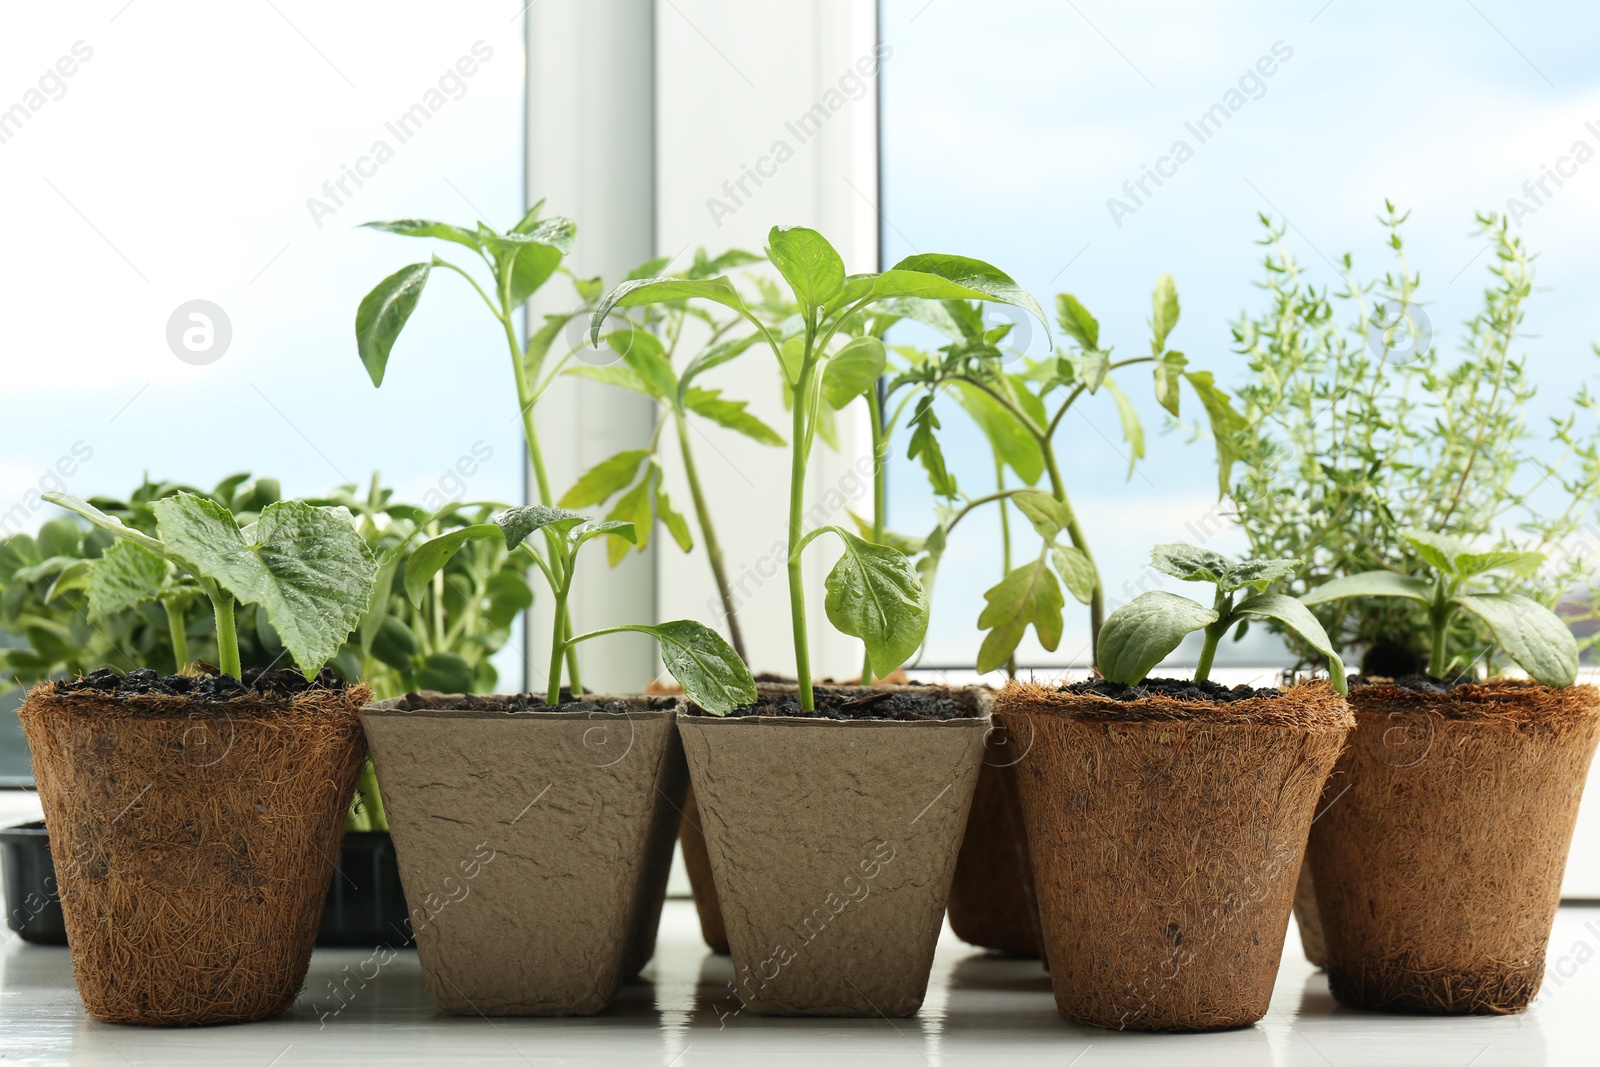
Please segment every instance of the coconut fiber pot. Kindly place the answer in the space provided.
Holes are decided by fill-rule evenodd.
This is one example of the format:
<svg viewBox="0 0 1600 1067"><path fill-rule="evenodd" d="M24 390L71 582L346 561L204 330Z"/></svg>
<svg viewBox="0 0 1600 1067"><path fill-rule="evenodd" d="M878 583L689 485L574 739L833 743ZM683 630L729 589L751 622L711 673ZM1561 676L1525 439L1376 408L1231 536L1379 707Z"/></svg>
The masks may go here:
<svg viewBox="0 0 1600 1067"><path fill-rule="evenodd" d="M536 697L471 697L426 693L369 705L362 713L398 859L428 996L441 1011L472 1015L585 1015L604 1010L624 979L643 967L653 951L685 781L672 698L595 696L551 710Z"/></svg>
<svg viewBox="0 0 1600 1067"><path fill-rule="evenodd" d="M1033 747L1018 771L1040 906L1043 935L1058 1011L1073 1022L1118 1029L1206 1031L1252 1024L1268 1010L1308 831L1322 787L1353 720L1343 701L1326 683L1305 684L1283 691L1229 691L1215 685L1202 698L1189 683L1170 683L1174 696L1161 692L1166 683L1148 681L1125 701L1098 692L1106 683L1084 683L1061 689L1011 682L996 703L1013 730L1032 729Z"/></svg>
<svg viewBox="0 0 1600 1067"><path fill-rule="evenodd" d="M1479 685L1356 685L1350 691L1358 727L1336 770L1311 836L1310 858L1326 944L1330 992L1342 1003L1357 1008L1437 1014L1497 1014L1524 1010L1538 991L1579 802L1600 731L1600 691L1586 685L1557 691L1528 681L1501 680Z"/></svg>
<svg viewBox="0 0 1600 1067"><path fill-rule="evenodd" d="M914 686L818 687L818 714L801 715L795 697L763 690L760 704L743 714L717 719L688 706L679 723L736 974L727 998L717 1006L720 1015L908 1016L921 1005L990 724L987 692Z"/></svg>
<svg viewBox="0 0 1600 1067"><path fill-rule="evenodd" d="M948 911L951 927L958 937L971 944L1017 956L1036 957L1041 955L1038 907L1028 850L1017 778L1017 763L1026 757L1030 738L1013 736L1002 715L994 715L995 727L990 734L953 880Z"/></svg>
<svg viewBox="0 0 1600 1067"><path fill-rule="evenodd" d="M229 678L161 679L141 670L121 680L104 671L76 683L41 683L18 711L33 754L78 990L90 1015L108 1021L154 1025L189 1025L256 1020L282 1012L292 1004L303 983L365 749L357 712L370 690L336 682L326 671L312 688L296 672L276 672L246 689Z"/></svg>

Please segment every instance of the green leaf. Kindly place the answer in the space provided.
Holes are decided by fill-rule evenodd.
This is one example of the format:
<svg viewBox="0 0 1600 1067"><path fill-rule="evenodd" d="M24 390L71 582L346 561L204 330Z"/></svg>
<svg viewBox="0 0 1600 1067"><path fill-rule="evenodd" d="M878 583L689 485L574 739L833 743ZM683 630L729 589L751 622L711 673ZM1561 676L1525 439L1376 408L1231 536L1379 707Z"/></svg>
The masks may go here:
<svg viewBox="0 0 1600 1067"><path fill-rule="evenodd" d="M1179 302L1174 279L1170 273L1164 273L1158 278L1153 294L1153 318L1151 323L1153 335L1153 351L1160 352L1164 350L1167 337L1175 326L1179 318Z"/></svg>
<svg viewBox="0 0 1600 1067"><path fill-rule="evenodd" d="M309 678L332 658L359 622L377 572L376 561L345 513L317 508L300 501L282 501L264 508L247 541L227 509L207 499L182 493L151 503L168 556L197 577L213 581L243 603L261 605L296 664Z"/></svg>
<svg viewBox="0 0 1600 1067"><path fill-rule="evenodd" d="M1180 385L1182 378L1182 372L1187 363L1187 358L1181 352L1169 351L1157 356L1154 367L1154 387L1156 399L1174 416L1180 415Z"/></svg>
<svg viewBox="0 0 1600 1067"><path fill-rule="evenodd" d="M585 472L559 500L558 505L564 508L580 508L600 504L633 483L637 475L640 464L650 455L648 450L641 449L620 452L598 463Z"/></svg>
<svg viewBox="0 0 1600 1067"><path fill-rule="evenodd" d="M1303 566L1300 560L1245 560L1237 562L1225 576L1222 586L1224 592L1249 586L1255 588L1258 593L1263 593L1273 581L1292 576Z"/></svg>
<svg viewBox="0 0 1600 1067"><path fill-rule="evenodd" d="M43 598L47 605L68 592L88 589L89 572L100 561L92 559L78 559L61 571L56 577ZM133 542L114 542L113 547L118 544Z"/></svg>
<svg viewBox="0 0 1600 1067"><path fill-rule="evenodd" d="M841 409L873 387L887 367L887 354L882 341L875 337L866 336L853 339L827 360L823 370L822 386L824 399L833 409Z"/></svg>
<svg viewBox="0 0 1600 1067"><path fill-rule="evenodd" d="M859 534L862 538L871 542L887 545L908 556L914 556L923 551L926 544L926 539L917 539L885 529L880 537L874 537L872 522L852 511L848 511Z"/></svg>
<svg viewBox="0 0 1600 1067"><path fill-rule="evenodd" d="M1107 680L1124 685L1137 685L1147 677L1151 669L1172 653L1189 633L1205 628L1218 620L1217 613L1188 598L1159 590L1144 593L1115 611L1105 620L1097 644L1097 666Z"/></svg>
<svg viewBox="0 0 1600 1067"><path fill-rule="evenodd" d="M732 400L723 398L720 390L697 388L687 390L683 401L687 409L726 428L740 433L762 444L781 447L786 442L779 434L746 410L749 402Z"/></svg>
<svg viewBox="0 0 1600 1067"><path fill-rule="evenodd" d="M1534 551L1496 550L1485 553L1464 553L1456 558L1457 574L1463 578L1494 570L1503 570L1517 577L1526 579L1534 577L1547 558L1543 553Z"/></svg>
<svg viewBox="0 0 1600 1067"><path fill-rule="evenodd" d="M368 650L372 656L393 669L408 673L412 670L414 658L420 653L420 647L416 637L408 626L394 615L385 615L373 634Z"/></svg>
<svg viewBox="0 0 1600 1067"><path fill-rule="evenodd" d="M1167 543L1154 546L1151 552L1151 563L1156 569L1185 581L1207 582L1221 584L1238 562L1230 557L1214 551L1182 543Z"/></svg>
<svg viewBox="0 0 1600 1067"><path fill-rule="evenodd" d="M1076 600L1083 604L1091 604L1098 581L1097 570L1086 552L1074 546L1052 546L1050 553L1057 571Z"/></svg>
<svg viewBox="0 0 1600 1067"><path fill-rule="evenodd" d="M512 570L503 569L490 577L486 588L490 600L485 614L492 627L500 631L505 631L520 612L532 606L534 602L533 590L523 576Z"/></svg>
<svg viewBox="0 0 1600 1067"><path fill-rule="evenodd" d="M986 392L966 382L952 382L949 387L950 394L963 408L982 432L1000 459L1013 469L1026 485L1037 483L1045 468L1044 456L1037 440L1014 414ZM1018 388L1017 396L1032 398L1032 393Z"/></svg>
<svg viewBox="0 0 1600 1067"><path fill-rule="evenodd" d="M1450 602L1469 612L1486 624L1505 653L1537 682L1555 688L1565 688L1575 682L1579 661L1577 644L1567 623L1549 609L1525 596L1498 593L1455 596Z"/></svg>
<svg viewBox="0 0 1600 1067"><path fill-rule="evenodd" d="M1424 580L1386 571L1370 571L1331 579L1299 597L1301 604L1312 605L1351 597L1402 597L1430 604L1435 596L1432 584Z"/></svg>
<svg viewBox="0 0 1600 1067"><path fill-rule="evenodd" d="M579 363L568 367L562 373L628 389L646 396L654 396L653 390L638 373L625 363L613 363L598 365Z"/></svg>
<svg viewBox="0 0 1600 1067"><path fill-rule="evenodd" d="M1427 565L1452 576L1457 574L1457 558L1469 553L1466 543L1455 537L1415 529L1401 531L1402 536Z"/></svg>
<svg viewBox="0 0 1600 1067"><path fill-rule="evenodd" d="M1072 518L1070 509L1047 492L1040 490L1027 490L1016 493L1008 499L1029 521L1044 540L1051 541L1063 530L1067 528Z"/></svg>
<svg viewBox="0 0 1600 1067"><path fill-rule="evenodd" d="M474 233L458 226L434 221L409 219L381 222L370 222L363 224L364 227L405 236L435 238L451 241L477 251L481 248L480 242Z"/></svg>
<svg viewBox="0 0 1600 1067"><path fill-rule="evenodd" d="M1106 379L1110 364L1110 352L1097 350L1085 350L1079 358L1078 373L1090 394L1094 394Z"/></svg>
<svg viewBox="0 0 1600 1067"><path fill-rule="evenodd" d="M571 249L576 226L571 220L554 217L537 223L526 234L513 231L502 235L480 226L477 237L494 256L497 281L510 277L509 300L513 308L525 301L555 274L565 253Z"/></svg>
<svg viewBox="0 0 1600 1067"><path fill-rule="evenodd" d="M830 528L844 541L844 552L825 580L825 612L838 631L862 639L873 672L881 677L903 664L923 642L929 618L929 600L914 567L904 554L889 546L873 544L839 527Z"/></svg>
<svg viewBox="0 0 1600 1067"><path fill-rule="evenodd" d="M654 491L654 505L656 516L667 529L674 541L683 552L690 552L693 547L693 539L686 520L682 514L674 510L669 497L663 486L661 479L657 479Z"/></svg>
<svg viewBox="0 0 1600 1067"><path fill-rule="evenodd" d="M600 330L610 312L615 308L633 307L693 298L706 299L730 308L744 315L749 315L747 307L731 281L724 277L703 279L660 278L626 281L613 288L601 301L592 314L590 330L591 344L598 345Z"/></svg>
<svg viewBox="0 0 1600 1067"><path fill-rule="evenodd" d="M96 526L109 531L117 536L142 545L159 553L164 549L162 542L126 525L119 519L106 514L82 499L70 494L54 491L48 491L42 494L42 499L79 515L88 520ZM29 537L29 545L33 543Z"/></svg>
<svg viewBox="0 0 1600 1067"><path fill-rule="evenodd" d="M163 556L139 544L129 541L117 541L109 547L103 555L90 566L87 585L89 618L97 621L116 613L156 599L167 578L169 565Z"/></svg>
<svg viewBox="0 0 1600 1067"><path fill-rule="evenodd" d="M653 335L645 330L628 328L614 331L606 336L606 342L640 378L648 387L651 394L676 406L679 389L678 382L665 355L661 342Z"/></svg>
<svg viewBox="0 0 1600 1067"><path fill-rule="evenodd" d="M437 651L426 656L416 676L417 688L424 690L432 690L445 693L467 693L473 689L473 672L471 666L458 654L447 651Z"/></svg>
<svg viewBox="0 0 1600 1067"><path fill-rule="evenodd" d="M1058 320L1062 329L1078 343L1085 352L1098 352L1098 322L1072 294L1062 293L1057 295Z"/></svg>
<svg viewBox="0 0 1600 1067"><path fill-rule="evenodd" d="M567 541L575 548L596 537L605 536L615 538L633 545L638 539L638 530L634 522L614 520L597 521L589 520L572 527L567 534Z"/></svg>
<svg viewBox="0 0 1600 1067"><path fill-rule="evenodd" d="M1063 625L1062 611L1065 605L1059 582L1044 559L1040 559L1013 570L984 594L987 604L977 620L978 629L990 629L980 647L975 668L982 674L1002 667L1014 652L1029 624L1033 625L1041 645L1052 652L1058 645Z"/></svg>
<svg viewBox="0 0 1600 1067"><path fill-rule="evenodd" d="M1108 377L1104 384L1116 403L1124 437L1130 447L1130 460L1127 475L1130 479L1138 461L1146 456L1145 439L1141 421L1136 408L1129 397Z"/></svg>
<svg viewBox="0 0 1600 1067"><path fill-rule="evenodd" d="M415 308L427 282L431 267L430 263L416 263L405 267L386 278L362 299L356 317L356 331L359 355L375 387L381 386L392 347Z"/></svg>
<svg viewBox="0 0 1600 1067"><path fill-rule="evenodd" d="M47 558L57 556L74 558L78 557L82 535L82 531L78 524L67 518L50 519L42 524L36 536L36 540L40 553Z"/></svg>
<svg viewBox="0 0 1600 1067"><path fill-rule="evenodd" d="M679 379L680 402L693 379L706 371L735 359L746 351L759 339L759 335L753 333L737 339L718 343L708 347L693 358L685 368Z"/></svg>
<svg viewBox="0 0 1600 1067"><path fill-rule="evenodd" d="M1004 303L1023 308L1045 325L1048 339L1048 321L1037 301L1008 275L988 263L967 257L943 254L918 254L906 258L873 279L870 291L875 301L903 297L927 299L976 299Z"/></svg>
<svg viewBox="0 0 1600 1067"><path fill-rule="evenodd" d="M959 492L955 479L949 472L935 431L941 426L934 409L932 395L925 395L920 399L915 413L910 422L913 431L909 439L907 459L920 459L932 489L939 496L954 499Z"/></svg>
<svg viewBox="0 0 1600 1067"><path fill-rule="evenodd" d="M1333 689L1342 696L1347 693L1344 664L1322 625L1300 600L1281 594L1260 593L1246 599L1235 607L1234 612L1271 618L1282 623L1328 660Z"/></svg>
<svg viewBox="0 0 1600 1067"><path fill-rule="evenodd" d="M586 517L576 512L544 505L515 506L492 516L490 522L503 532L506 548L514 549L536 530L549 527L563 534L573 526L584 521Z"/></svg>
<svg viewBox="0 0 1600 1067"><path fill-rule="evenodd" d="M668 672L682 687L686 696L710 714L721 716L754 704L758 698L755 684L748 668L726 641L714 631L699 622L688 620L678 620L659 624L630 626L626 629L651 634L658 639L663 662Z"/></svg>
<svg viewBox="0 0 1600 1067"><path fill-rule="evenodd" d="M789 284L798 302L805 308L814 309L823 306L843 288L845 276L844 263L838 252L818 231L804 227L773 227L769 234L767 248L768 257Z"/></svg>
<svg viewBox="0 0 1600 1067"><path fill-rule="evenodd" d="M418 546L407 561L404 579L406 593L414 605L420 605L434 575L468 542L478 540L509 539L501 526L491 522L458 528L430 539ZM516 547L514 542L507 547Z"/></svg>
<svg viewBox="0 0 1600 1067"><path fill-rule="evenodd" d="M608 521L624 523L633 527L635 533L634 538L610 540L607 544L608 565L616 567L627 554L630 542L634 542L641 551L648 546L653 521L651 489L657 473L653 466L645 476L631 489L620 498L606 517Z"/></svg>
<svg viewBox="0 0 1600 1067"><path fill-rule="evenodd" d="M1226 394L1214 384L1213 375L1208 371L1190 371L1183 374L1195 390L1206 412L1217 453L1219 485L1219 497L1227 494L1231 479L1231 467L1241 456L1239 437L1247 427L1246 420L1232 406Z"/></svg>

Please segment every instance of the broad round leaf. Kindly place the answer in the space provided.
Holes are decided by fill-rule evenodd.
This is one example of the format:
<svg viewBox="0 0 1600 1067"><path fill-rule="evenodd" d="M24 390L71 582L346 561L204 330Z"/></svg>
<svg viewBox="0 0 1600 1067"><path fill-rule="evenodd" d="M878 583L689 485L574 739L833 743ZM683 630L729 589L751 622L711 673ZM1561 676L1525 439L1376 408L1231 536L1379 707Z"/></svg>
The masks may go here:
<svg viewBox="0 0 1600 1067"><path fill-rule="evenodd" d="M506 547L513 550L533 532L541 528L550 527L562 532L584 521L586 516L572 511L541 505L528 505L509 508L491 517L491 522L503 531Z"/></svg>
<svg viewBox="0 0 1600 1067"><path fill-rule="evenodd" d="M1218 620L1217 613L1188 598L1159 590L1144 593L1115 611L1104 621L1097 647L1097 664L1104 678L1117 684L1136 685L1149 675L1149 671L1175 650L1187 634L1205 628Z"/></svg>
<svg viewBox="0 0 1600 1067"><path fill-rule="evenodd" d="M884 372L887 365L887 353L881 340L870 336L853 339L827 360L823 372L823 397L831 407L840 410L872 388Z"/></svg>
<svg viewBox="0 0 1600 1067"><path fill-rule="evenodd" d="M1433 586L1427 581L1387 571L1372 571L1336 578L1322 584L1299 597L1301 604L1312 605L1345 598L1382 596L1403 597L1429 604L1434 598Z"/></svg>
<svg viewBox="0 0 1600 1067"><path fill-rule="evenodd" d="M415 308L428 279L431 267L429 263L416 263L405 267L386 278L364 297L358 308L355 325L359 356L375 386L381 386L392 346Z"/></svg>
<svg viewBox="0 0 1600 1067"><path fill-rule="evenodd" d="M844 553L825 580L825 611L830 621L840 632L862 639L874 674L885 676L906 661L923 642L929 618L929 601L916 571L906 556L890 546L874 544L838 527L831 528L844 541Z"/></svg>
<svg viewBox="0 0 1600 1067"><path fill-rule="evenodd" d="M1248 614L1272 618L1281 622L1327 659L1334 690L1344 696L1347 691L1343 662L1321 624L1300 601L1286 595L1261 593L1245 600L1234 608L1236 614Z"/></svg>
<svg viewBox="0 0 1600 1067"><path fill-rule="evenodd" d="M1151 552L1151 563L1156 569L1185 581L1207 582L1220 584L1236 564L1236 560L1221 553L1182 543L1167 543L1154 546Z"/></svg>
<svg viewBox="0 0 1600 1067"><path fill-rule="evenodd" d="M654 625L631 626L627 628L654 635L658 639L663 662L671 676L682 686L687 697L709 713L720 716L755 703L757 699L755 684L748 668L729 644L717 633L699 622L688 620L678 620Z"/></svg>
<svg viewBox="0 0 1600 1067"><path fill-rule="evenodd" d="M769 234L767 247L768 257L789 284L798 302L805 308L819 308L840 291L845 281L845 267L840 255L819 231L804 227L773 227Z"/></svg>
<svg viewBox="0 0 1600 1067"><path fill-rule="evenodd" d="M1577 644L1567 623L1544 606L1526 597L1513 594L1475 594L1453 597L1451 602L1479 618L1489 627L1496 641L1510 658L1538 682L1556 688L1565 688L1575 681L1579 663Z"/></svg>

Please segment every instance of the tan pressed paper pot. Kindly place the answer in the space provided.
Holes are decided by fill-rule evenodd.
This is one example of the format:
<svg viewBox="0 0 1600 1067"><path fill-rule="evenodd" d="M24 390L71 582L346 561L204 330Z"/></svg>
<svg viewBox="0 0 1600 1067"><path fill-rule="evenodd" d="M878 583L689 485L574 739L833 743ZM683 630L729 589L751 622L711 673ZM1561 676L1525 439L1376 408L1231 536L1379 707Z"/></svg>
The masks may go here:
<svg viewBox="0 0 1600 1067"><path fill-rule="evenodd" d="M1499 1014L1524 1010L1537 994L1582 790L1600 731L1600 691L1586 685L1557 690L1527 681L1497 680L1457 686L1450 692L1421 692L1388 684L1358 685L1350 692L1357 728L1328 785L1324 808L1311 833L1310 858L1326 947L1330 991L1343 1005L1367 1009L1435 1014Z"/></svg>
<svg viewBox="0 0 1600 1067"><path fill-rule="evenodd" d="M302 987L365 750L357 709L371 694L365 686L308 690L292 695L244 693L227 700L200 700L168 694L123 695L91 691L59 692L58 682L37 685L19 709L45 814L78 991L90 1016L118 1023L175 1026L254 1021L287 1011Z"/></svg>
<svg viewBox="0 0 1600 1067"><path fill-rule="evenodd" d="M1325 682L1294 686L1278 697L1257 697L1221 704L1155 695L1128 702L1013 682L997 697L997 707L1014 730L1032 729L1033 747L1018 769L1053 992L1060 1014L1074 1022L1115 1029L1198 1031L1250 1025L1265 1015L1279 965L1293 894L1315 805L1352 722L1348 708Z"/></svg>
<svg viewBox="0 0 1600 1067"><path fill-rule="evenodd" d="M485 1016L594 1014L609 1005L622 981L643 966L653 949L685 781L673 698L585 696L591 704L625 703L631 710L499 710L506 697L471 697L474 708L450 709L460 696L430 693L371 704L361 711L392 833L429 1000L443 1012Z"/></svg>
<svg viewBox="0 0 1600 1067"><path fill-rule="evenodd" d="M990 722L988 692L930 687L874 687L858 692L907 691L935 698L954 697L970 713L958 718L921 720L839 719L792 715L750 715L716 719L691 707L678 719L736 977L718 1014L867 1017L912 1015L922 1003Z"/></svg>

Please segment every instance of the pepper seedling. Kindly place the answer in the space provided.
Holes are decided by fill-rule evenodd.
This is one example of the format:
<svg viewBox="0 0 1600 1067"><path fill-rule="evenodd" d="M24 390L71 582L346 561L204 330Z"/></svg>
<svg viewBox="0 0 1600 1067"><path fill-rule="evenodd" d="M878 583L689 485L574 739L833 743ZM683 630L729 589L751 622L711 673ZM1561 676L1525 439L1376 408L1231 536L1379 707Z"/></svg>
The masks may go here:
<svg viewBox="0 0 1600 1067"><path fill-rule="evenodd" d="M296 665L310 679L337 654L366 609L378 566L345 509L318 508L299 500L280 501L264 506L255 522L241 528L228 507L184 491L149 503L156 517L157 537L135 530L83 500L67 493L47 492L44 499L77 514L122 540L88 568L87 587L90 603L107 612L182 594L190 578L214 607L220 671L242 681L235 604L257 605L262 609Z"/></svg>
<svg viewBox="0 0 1600 1067"><path fill-rule="evenodd" d="M489 522L461 528L428 540L416 549L406 567L404 580L408 597L419 603L434 575L469 541L502 538L506 548L540 570L552 590L554 620L545 698L550 705L561 704L563 662L570 648L581 642L622 631L644 633L658 639L663 662L689 698L711 713L723 715L756 702L755 684L747 666L720 635L697 621L680 620L656 624L628 624L572 635L568 611L578 552L584 544L599 537L620 538L631 544L638 535L633 523L622 521L593 521L578 513L544 505L513 507L497 514ZM541 532L543 554L528 539Z"/></svg>
<svg viewBox="0 0 1600 1067"><path fill-rule="evenodd" d="M906 298L995 301L1020 306L1044 322L1043 310L1007 275L983 261L953 255L925 254L910 256L882 273L847 275L841 255L819 232L805 227L774 227L768 235L767 256L791 291L799 312L775 332L751 309L729 277L638 279L618 285L598 303L591 320L591 343L598 344L601 330L611 310L693 299L721 304L749 320L772 352L792 397L787 569L796 673L802 709L815 709L801 563L803 548L826 533L838 537L845 551L825 581L827 617L838 630L863 641L872 674L883 676L904 662L924 640L929 614L928 595L913 565L899 548L873 543L835 524L805 531L804 489L810 452L827 407L839 408L876 386L888 363L883 341L871 336L850 338L848 329L870 306Z"/></svg>
<svg viewBox="0 0 1600 1067"><path fill-rule="evenodd" d="M1098 643L1098 666L1103 678L1121 685L1136 686L1193 631L1204 630L1204 645L1193 677L1196 682L1207 681L1220 638L1251 617L1270 618L1282 623L1327 659L1333 688L1342 696L1348 692L1343 662L1320 623L1301 602L1290 596L1266 591L1273 581L1293 575L1302 565L1300 560L1237 560L1224 554L1184 544L1162 544L1151 550L1152 567L1185 581L1207 582L1216 586L1211 609L1187 597L1160 590L1145 592L1111 614L1105 621Z"/></svg>
<svg viewBox="0 0 1600 1067"><path fill-rule="evenodd" d="M1547 557L1541 552L1513 550L1474 551L1468 543L1455 537L1409 529L1400 533L1432 575L1426 579L1389 571L1369 571L1330 580L1300 597L1300 602L1307 605L1354 597L1403 597L1427 606L1431 638L1428 675L1442 680L1453 663L1447 648L1451 623L1458 611L1465 611L1487 627L1506 655L1537 682L1558 689L1574 684L1579 664L1578 645L1568 625L1554 612L1527 596L1503 592L1471 592L1471 585L1498 570L1525 581L1535 576Z"/></svg>

